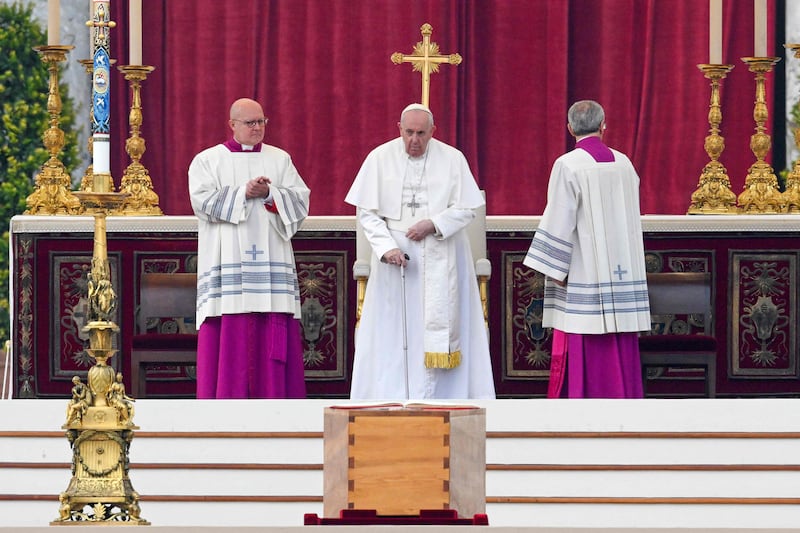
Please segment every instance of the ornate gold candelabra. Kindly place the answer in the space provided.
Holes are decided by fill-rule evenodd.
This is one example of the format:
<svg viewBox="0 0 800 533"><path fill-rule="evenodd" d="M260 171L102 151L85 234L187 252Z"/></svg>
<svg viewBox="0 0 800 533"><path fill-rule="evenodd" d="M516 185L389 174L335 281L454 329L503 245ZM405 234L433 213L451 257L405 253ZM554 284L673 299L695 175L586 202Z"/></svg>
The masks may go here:
<svg viewBox="0 0 800 533"><path fill-rule="evenodd" d="M163 215L159 205L159 196L154 192L151 179L146 168L141 164L140 160L145 150L145 139L139 135L143 119L140 93L141 89L141 83L155 67L144 65L124 65L118 67L128 81L132 90L132 102L129 116L130 136L126 141L126 151L132 161L126 169L121 180L120 191L128 195L122 205L118 214L125 215Z"/></svg>
<svg viewBox="0 0 800 533"><path fill-rule="evenodd" d="M750 71L755 74L756 86L756 100L753 114L756 125L756 133L751 136L750 147L756 158L756 162L749 168L744 190L738 197L738 204L740 212L744 214L758 213L763 214L775 214L781 211L782 196L779 190L778 182L771 166L765 162L765 158L771 147L771 137L765 133L765 124L768 118L768 112L765 95L765 74L771 71L780 58L776 57L746 57L741 60L748 65Z"/></svg>
<svg viewBox="0 0 800 533"><path fill-rule="evenodd" d="M731 65L711 64L701 64L697 66L711 82L711 93L708 119L710 126L709 134L705 138L704 148L711 160L703 168L697 189L691 196L691 203L687 214L731 214L736 213L736 196L732 191L729 177L724 166L719 162L719 158L725 147L724 138L720 134L719 126L722 120L722 113L719 94L720 82L735 67Z"/></svg>
<svg viewBox="0 0 800 533"><path fill-rule="evenodd" d="M792 170L787 177L785 185L785 189L782 195L782 203L785 212L796 214L800 213L800 160L796 160L793 164ZM791 50L796 58L800 58L800 44L784 44L785 48ZM796 127L793 131L795 145L800 149L800 127Z"/></svg>
<svg viewBox="0 0 800 533"><path fill-rule="evenodd" d="M83 331L88 333L89 343L88 353L97 363L88 370L87 383L83 383L78 375L73 377L72 397L67 407L65 428L73 453L72 476L68 488L60 494L59 516L50 525L73 525L77 523L146 525L150 523L140 517L139 496L133 488L128 475L130 444L134 435L134 399L126 394L121 373L116 372L107 362L118 351L113 348L114 335L120 330L113 320L117 305L117 297L112 285L107 252L106 229L106 211L120 205L126 195L112 192L75 192L76 196L94 210L94 245L88 284L89 320Z"/></svg>
<svg viewBox="0 0 800 533"><path fill-rule="evenodd" d="M35 47L43 62L47 64L49 72L49 90L47 102L47 108L49 115L49 128L43 133L43 144L51 155L36 178L34 191L26 198L27 209L24 214L35 215L51 215L78 214L81 208L80 200L71 193L71 179L59 157L65 143L64 131L59 128L62 105L59 86L58 64L66 60L66 54L74 47L67 45L49 45Z"/></svg>

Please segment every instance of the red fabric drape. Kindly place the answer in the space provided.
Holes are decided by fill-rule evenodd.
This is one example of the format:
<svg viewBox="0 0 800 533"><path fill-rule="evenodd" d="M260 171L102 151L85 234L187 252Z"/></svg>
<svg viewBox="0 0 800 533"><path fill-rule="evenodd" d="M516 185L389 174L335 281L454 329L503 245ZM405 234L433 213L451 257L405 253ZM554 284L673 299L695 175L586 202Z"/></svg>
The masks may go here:
<svg viewBox="0 0 800 533"><path fill-rule="evenodd" d="M260 100L270 121L266 141L287 150L312 190L312 215L350 215L354 210L342 201L365 155L373 147L397 135L396 125L401 108L420 99L421 79L409 64L393 65L389 58L393 52L411 53L423 23L430 23L441 53L460 53L465 60L459 67L444 65L432 78L430 104L437 120L437 137L463 150L481 187L487 190L488 215L537 215L544 209L547 181L552 160L574 146L566 131L566 109L576 99L593 98L605 105L609 126L605 141L631 157L642 178L642 213L685 214L707 157L702 145L708 130L709 83L695 65L708 62L708 3L700 0L301 0L244 0L236 3L213 0L144 0L144 62L157 68L142 85L143 135L148 144L144 159L165 214L190 214L186 171L194 153L228 138L227 116L230 103L242 95ZM722 157L736 194L741 193L747 169L755 160L748 143L753 131L754 77L739 58L753 55L753 10L751 2L723 1L723 61L736 66L722 84L722 134L727 142ZM112 172L118 182L129 159L124 151L130 94L120 74L113 79ZM112 17L119 24L112 38L112 54L121 65L127 62L127 0L114 1ZM774 22L774 0L769 0L770 28ZM775 80L767 76L768 96Z"/></svg>

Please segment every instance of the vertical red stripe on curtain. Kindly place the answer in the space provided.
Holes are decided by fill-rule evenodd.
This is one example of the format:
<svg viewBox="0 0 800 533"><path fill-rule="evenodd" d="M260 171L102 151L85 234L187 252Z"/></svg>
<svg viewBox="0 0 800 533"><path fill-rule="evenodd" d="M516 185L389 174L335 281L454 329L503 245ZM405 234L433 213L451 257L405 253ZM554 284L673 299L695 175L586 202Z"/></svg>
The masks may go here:
<svg viewBox="0 0 800 533"><path fill-rule="evenodd" d="M486 189L489 215L537 215L543 211L550 167L556 157L574 146L566 131L566 109L576 99L591 98L602 102L608 114L607 143L629 155L642 176L642 212L683 215L708 157L702 147L708 128L709 83L695 65L708 61L708 2L696 0L509 0L498 1L422 0L248 0L242 2L145 0L143 61L157 68L142 85L146 150L143 158L166 214L190 214L186 170L196 152L227 139L229 103L242 95L258 99L270 119L266 141L287 150L312 190L312 215L349 215L354 211L342 201L367 151L397 135L398 112L408 103L420 100L420 76L407 64L393 65L388 57L394 52L410 53L424 23L430 23L442 53L460 53L465 60L459 67L443 66L432 78L430 103L437 121L437 138L462 148L481 187ZM753 55L753 3L724 0L724 61L736 65L722 86L724 152L721 159L729 172L734 192L740 194L753 155L748 146L753 124L754 78L739 58ZM116 73L116 91L112 98L112 172L118 183L129 159L124 150L130 97L125 81ZM112 54L121 65L127 62L127 0L115 1L111 18L119 23L112 40ZM774 0L769 0L770 24L774 21ZM769 75L767 95L775 82Z"/></svg>
<svg viewBox="0 0 800 533"><path fill-rule="evenodd" d="M470 3L469 31L464 35L463 49L467 50L464 67L466 89L462 95L464 107L459 142L480 184L487 194L487 212L491 214L541 214L546 202L546 186L552 161L565 150L567 98L567 46L568 2L508 0L502 3L490 2Z"/></svg>

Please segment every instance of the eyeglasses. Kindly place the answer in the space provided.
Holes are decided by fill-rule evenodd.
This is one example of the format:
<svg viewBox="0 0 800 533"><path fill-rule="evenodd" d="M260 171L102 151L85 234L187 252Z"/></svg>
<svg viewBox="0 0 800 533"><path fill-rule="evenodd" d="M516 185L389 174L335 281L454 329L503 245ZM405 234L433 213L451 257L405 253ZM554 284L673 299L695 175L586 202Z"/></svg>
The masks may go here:
<svg viewBox="0 0 800 533"><path fill-rule="evenodd" d="M249 120L246 121L237 119L232 119L233 121L237 121L242 123L251 129L257 126L262 127L260 126L265 126L268 122L269 118L259 118L261 119Z"/></svg>

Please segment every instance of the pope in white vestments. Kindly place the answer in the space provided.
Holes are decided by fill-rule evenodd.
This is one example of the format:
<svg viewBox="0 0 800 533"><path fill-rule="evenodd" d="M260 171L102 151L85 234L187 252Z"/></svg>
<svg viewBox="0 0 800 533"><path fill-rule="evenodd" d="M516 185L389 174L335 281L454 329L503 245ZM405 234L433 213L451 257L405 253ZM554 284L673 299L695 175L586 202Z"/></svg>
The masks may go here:
<svg viewBox="0 0 800 533"><path fill-rule="evenodd" d="M308 213L310 191L298 173L288 153L276 147L262 143L267 120L259 103L249 99L241 99L232 104L230 118L233 139L198 153L189 167L189 188L192 206L198 220L198 291L197 295L198 353L198 398L293 398L305 396L303 349L300 324L301 306L297 275L291 239Z"/></svg>
<svg viewBox="0 0 800 533"><path fill-rule="evenodd" d="M357 216L373 252L360 324L356 332L351 399L484 399L496 397L487 335L469 241L465 230L484 201L462 152L431 137L435 129L431 110L417 103L405 108L398 124L401 136L377 147L367 156L344 201L357 207Z"/></svg>
<svg viewBox="0 0 800 533"><path fill-rule="evenodd" d="M605 112L598 103L586 100L574 103L568 114L570 131L576 138L576 149L558 158L553 166L548 187L547 204L523 264L545 274L543 326L554 328L548 397L639 398L643 395L637 332L650 330L650 318L639 202L639 178L629 159L623 154L606 146L601 140L605 126Z"/></svg>

